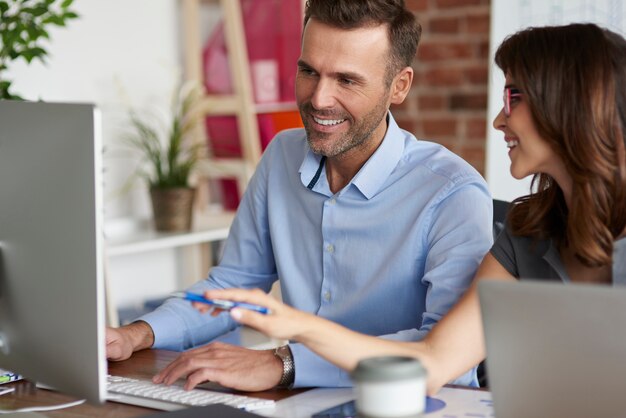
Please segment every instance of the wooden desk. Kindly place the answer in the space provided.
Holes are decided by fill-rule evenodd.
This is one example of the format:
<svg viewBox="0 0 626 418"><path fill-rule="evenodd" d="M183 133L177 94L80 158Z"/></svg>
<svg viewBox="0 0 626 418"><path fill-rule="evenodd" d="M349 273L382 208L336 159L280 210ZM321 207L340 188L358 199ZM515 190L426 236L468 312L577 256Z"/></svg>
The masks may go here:
<svg viewBox="0 0 626 418"><path fill-rule="evenodd" d="M144 350L134 354L131 359L121 362L109 362L109 374L144 379L149 379L170 362L177 357L179 353L162 350ZM60 404L70 402L77 398L50 391L36 388L33 383L23 381L1 386L4 387L14 387L16 392L0 396L0 409L14 409L27 407ZM117 418L140 417L154 413L158 411L146 408L111 402L98 406L86 404L50 412L39 412L40 416L62 418L71 418L96 417ZM267 399L279 400L303 392L303 389L294 391L277 389L264 392L241 394Z"/></svg>

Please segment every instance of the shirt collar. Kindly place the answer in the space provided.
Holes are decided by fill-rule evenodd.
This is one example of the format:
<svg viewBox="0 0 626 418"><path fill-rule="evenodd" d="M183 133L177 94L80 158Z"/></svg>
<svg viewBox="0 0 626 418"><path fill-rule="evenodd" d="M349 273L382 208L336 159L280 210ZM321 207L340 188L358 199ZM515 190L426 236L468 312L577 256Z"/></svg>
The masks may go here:
<svg viewBox="0 0 626 418"><path fill-rule="evenodd" d="M626 285L626 238L622 238L614 242L613 247L612 278L612 283L614 286L619 285L621 286ZM543 256L544 260L549 263L552 268L556 272L563 282L569 283L571 280L561 259L558 250L551 239L550 243Z"/></svg>
<svg viewBox="0 0 626 418"><path fill-rule="evenodd" d="M392 171L395 169L403 153L404 145L403 134L389 111L388 113L388 124L387 131L380 146L368 160L354 177L351 183L355 185L368 200L375 196L387 180Z"/></svg>
<svg viewBox="0 0 626 418"><path fill-rule="evenodd" d="M322 163L322 156L313 152L309 147L307 142L306 147L307 151L299 170L300 175L300 179L304 187L308 187L314 178ZM322 168L319 179L315 183L314 187L311 189L317 192L325 194L331 194L327 185L324 190L321 187L322 182L328 184L325 176L325 170Z"/></svg>
<svg viewBox="0 0 626 418"><path fill-rule="evenodd" d="M404 145L404 134L389 111L387 117L388 124L386 133L381 144L374 153L367 161L347 186L353 185L364 195L366 199L370 199L377 194L388 178L391 173L396 167L403 153ZM300 168L301 182L305 187L311 182L320 165L321 156L312 152L309 148L307 153ZM323 182L327 183L324 189L328 190L326 175L324 170L317 183ZM318 183L313 190L320 191Z"/></svg>
<svg viewBox="0 0 626 418"><path fill-rule="evenodd" d="M567 283L571 282L571 280L564 265L561 260L559 252L552 239L550 239L542 258L549 264L552 269L563 282Z"/></svg>

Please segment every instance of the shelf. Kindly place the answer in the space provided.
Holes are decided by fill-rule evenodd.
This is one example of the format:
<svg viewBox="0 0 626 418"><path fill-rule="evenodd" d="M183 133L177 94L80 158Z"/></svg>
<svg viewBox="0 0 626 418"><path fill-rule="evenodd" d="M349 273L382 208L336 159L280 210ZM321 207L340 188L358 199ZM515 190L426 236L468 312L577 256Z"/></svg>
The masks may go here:
<svg viewBox="0 0 626 418"><path fill-rule="evenodd" d="M253 171L254 167L251 166L241 158L214 158L206 159L199 161L196 167L196 170L199 175L211 178L236 177L248 172L249 171Z"/></svg>
<svg viewBox="0 0 626 418"><path fill-rule="evenodd" d="M234 95L206 95L201 100L196 111L208 116L228 116L237 115L241 110L241 99ZM293 101L287 102L253 103L253 111L257 114L264 114L282 112L298 111L297 103Z"/></svg>
<svg viewBox="0 0 626 418"><path fill-rule="evenodd" d="M172 233L158 232L146 221L137 222L136 227L132 232L116 235L106 239L108 256L117 256L179 247L223 240L227 238L231 224L234 218L234 212L221 212L217 213L210 213L199 220L194 219L195 224L192 230L188 232L178 232Z"/></svg>
<svg viewBox="0 0 626 418"><path fill-rule="evenodd" d="M206 115L219 116L224 116L235 115L241 110L241 101L236 95L206 95L200 102L197 110Z"/></svg>
<svg viewBox="0 0 626 418"><path fill-rule="evenodd" d="M296 102L276 102L274 103L259 103L255 104L255 112L258 114L275 113L279 112L283 112L298 111L298 107Z"/></svg>

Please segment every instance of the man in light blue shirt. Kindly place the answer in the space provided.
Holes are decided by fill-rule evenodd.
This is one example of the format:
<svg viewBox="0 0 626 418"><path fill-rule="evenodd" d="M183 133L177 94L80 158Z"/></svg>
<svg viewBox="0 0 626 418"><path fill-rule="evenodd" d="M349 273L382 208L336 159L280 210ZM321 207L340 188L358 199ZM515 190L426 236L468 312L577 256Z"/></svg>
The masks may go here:
<svg viewBox="0 0 626 418"><path fill-rule="evenodd" d="M402 103L408 92L414 75L411 66L421 29L401 0L313 0L308 3L296 84L297 99L305 128L279 133L266 150L242 200L225 247L223 258L206 279L188 289L198 294L208 289L236 287L269 289L279 279L283 300L289 305L316 314L363 333L404 341L420 340L466 291L479 263L492 244L491 221L492 202L483 178L464 161L437 144L417 140L413 135L400 129L389 111L389 105ZM217 342L186 352L155 377L155 381L169 383L187 375L189 388L206 379L243 390L262 390L277 386L349 386L348 375L297 343L277 350L249 350ZM228 315L201 315L184 300L169 300L161 307L132 325L107 332L108 358L125 359L135 350L150 347L181 350L204 344L237 326ZM457 383L476 383L473 372ZM390 11L370 7L381 3ZM357 15L366 18L350 23Z"/></svg>

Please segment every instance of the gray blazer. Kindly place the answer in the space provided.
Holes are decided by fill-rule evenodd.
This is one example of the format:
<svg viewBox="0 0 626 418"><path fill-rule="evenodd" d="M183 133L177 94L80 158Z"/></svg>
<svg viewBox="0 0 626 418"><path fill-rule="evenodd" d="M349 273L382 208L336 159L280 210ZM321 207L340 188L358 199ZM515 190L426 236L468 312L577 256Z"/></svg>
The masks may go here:
<svg viewBox="0 0 626 418"><path fill-rule="evenodd" d="M561 260L558 250L551 239L538 240L528 237L513 236L506 227L498 236L490 251L493 255L507 271L517 278L527 279L526 278L552 281L571 282L564 265ZM626 237L614 242L612 276L614 285L626 285Z"/></svg>

